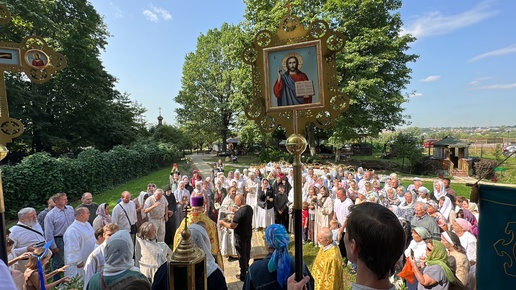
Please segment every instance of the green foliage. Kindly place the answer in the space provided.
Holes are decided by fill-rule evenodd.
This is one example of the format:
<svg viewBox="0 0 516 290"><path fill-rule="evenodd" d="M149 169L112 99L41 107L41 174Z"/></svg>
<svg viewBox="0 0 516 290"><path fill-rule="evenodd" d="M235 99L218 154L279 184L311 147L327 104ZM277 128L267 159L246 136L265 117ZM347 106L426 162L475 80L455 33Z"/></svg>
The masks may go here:
<svg viewBox="0 0 516 290"><path fill-rule="evenodd" d="M260 154L260 161L264 163L271 161L277 162L280 161L292 162L293 157L290 153L270 148L265 148L267 149L262 150Z"/></svg>
<svg viewBox="0 0 516 290"><path fill-rule="evenodd" d="M394 139L392 144L392 148L395 152L397 157L402 160L402 168L404 165L404 160L407 159L412 167L416 162L422 158L422 153L420 147L417 146L421 144L419 138L412 133L406 133L400 132Z"/></svg>
<svg viewBox="0 0 516 290"><path fill-rule="evenodd" d="M416 55L408 54L409 44L416 39L410 35L401 35L401 29L403 25L399 11L403 2L398 0L372 1L340 0L320 0L308 1L294 0L289 2L292 6L292 14L297 15L304 26L316 19L322 19L328 22L331 28L343 33L346 37L346 45L343 52L337 54L337 78L339 82L339 88L348 94L351 100L349 109L336 120L330 132L335 137L334 144L342 143L348 140L357 140L365 136L375 136L385 129L391 129L398 125L404 124L403 108L402 104L408 100L402 94L409 81L411 70L407 64L417 59ZM245 28L255 32L265 29L275 31L281 18L288 12L284 1L252 0L245 0L246 8L246 16Z"/></svg>
<svg viewBox="0 0 516 290"><path fill-rule="evenodd" d="M192 136L193 143L199 146L222 139L222 148L226 147L226 141L230 133L230 128L234 125L236 118L243 110L244 99L250 92L250 76L249 69L243 62L241 58L241 52L248 42L248 38L239 27L224 23L220 29L211 29L205 35L201 34L198 39L196 51L188 54L185 59L183 70L182 85L179 93L174 100L183 107L176 109L178 121L188 132L195 132Z"/></svg>
<svg viewBox="0 0 516 290"><path fill-rule="evenodd" d="M147 174L165 166L169 166L174 161L178 159L177 150L173 147L152 143L139 143L129 148L118 146L107 152L103 153L95 149L86 149L79 154L75 160L66 157L54 158L47 153L36 153L24 159L20 164L13 166L2 166L5 204L7 218L15 218L19 209L26 206L32 206L39 210L46 206L46 199L57 192L66 192L70 200L76 200L86 191L97 193L120 184Z"/></svg>
<svg viewBox="0 0 516 290"><path fill-rule="evenodd" d="M482 159L481 160L475 163L474 164L475 171L477 178L490 179L494 177L495 177L495 173L494 169L498 166L498 162L496 160Z"/></svg>
<svg viewBox="0 0 516 290"><path fill-rule="evenodd" d="M109 34L102 18L90 3L84 0L43 1L38 0L8 0L6 4L13 17L11 23L2 28L1 41L10 41L20 43L26 35L35 35L43 37L49 45L67 57L67 67L56 75L48 82L40 85L31 83L22 73L6 74L6 85L9 98L10 115L20 120L26 127L24 134L9 145L10 151L66 153L74 151L78 148L93 146L99 150L106 151L117 145L128 145L135 141L144 127L138 120L145 110L138 104L132 102L127 94L121 93L115 89L116 78L105 71L100 58L100 51L106 47Z"/></svg>
<svg viewBox="0 0 516 290"><path fill-rule="evenodd" d="M84 279L79 275L76 276L72 278L71 278L70 282L66 283L59 284L56 288L56 289L61 290L78 290L83 289L84 285Z"/></svg>

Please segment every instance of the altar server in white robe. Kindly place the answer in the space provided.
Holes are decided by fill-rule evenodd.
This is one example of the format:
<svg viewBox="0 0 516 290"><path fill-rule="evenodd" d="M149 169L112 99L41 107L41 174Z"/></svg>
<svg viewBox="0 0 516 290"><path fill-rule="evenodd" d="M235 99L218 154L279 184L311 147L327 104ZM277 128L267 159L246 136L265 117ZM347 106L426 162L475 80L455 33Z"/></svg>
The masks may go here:
<svg viewBox="0 0 516 290"><path fill-rule="evenodd" d="M93 228L88 221L90 214L89 209L84 207L79 207L74 211L75 220L67 229L63 237L65 252L65 264L70 266L66 269L65 276L72 277L79 275L82 277L84 276L84 265L89 255L95 248L96 241Z"/></svg>
<svg viewBox="0 0 516 290"><path fill-rule="evenodd" d="M89 281L93 275L99 272L103 269L105 261L105 249L108 239L119 230L118 224L111 223L103 226L103 235L104 241L97 247L93 251L88 257L85 264L84 269L85 272L84 277L84 290L86 290Z"/></svg>
<svg viewBox="0 0 516 290"><path fill-rule="evenodd" d="M154 276L160 266L164 263L171 260L172 252L166 243L156 241L156 228L151 222L145 222L140 227L136 238L135 257L135 266L139 268L141 273L147 277L152 283L154 279Z"/></svg>
<svg viewBox="0 0 516 290"><path fill-rule="evenodd" d="M257 211L257 196L258 182L256 181L255 174L254 172L249 172L245 187L246 195L246 204L252 207L254 213ZM253 229L257 228L256 215L253 215L252 226Z"/></svg>

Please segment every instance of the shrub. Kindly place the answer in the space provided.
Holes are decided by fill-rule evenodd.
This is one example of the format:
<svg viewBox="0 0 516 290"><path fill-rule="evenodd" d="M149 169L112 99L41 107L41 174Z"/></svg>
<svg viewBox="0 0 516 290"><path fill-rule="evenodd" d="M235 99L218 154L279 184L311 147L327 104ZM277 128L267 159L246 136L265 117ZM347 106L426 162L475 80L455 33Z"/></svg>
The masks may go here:
<svg viewBox="0 0 516 290"><path fill-rule="evenodd" d="M481 160L475 163L474 162L475 173L478 179L482 178L491 179L496 176L495 175L494 169L497 167L498 163L496 160L482 159Z"/></svg>
<svg viewBox="0 0 516 290"><path fill-rule="evenodd" d="M95 194L142 176L169 165L178 159L179 153L175 147L162 145L154 143L139 143L130 148L126 148L121 146L115 147L109 152L102 152L96 149L86 149L79 153L76 159L65 157L54 158L47 153L37 153L23 159L21 163L13 166L1 166L7 219L15 219L19 210L24 207L30 206L40 210L46 207L46 201L52 195L58 192L66 192L70 200L78 200L83 192L89 191Z"/></svg>
<svg viewBox="0 0 516 290"><path fill-rule="evenodd" d="M411 172L414 174L419 175L433 175L437 173L441 168L441 164L439 160L433 159L433 158L429 156L425 156L416 161L412 164Z"/></svg>

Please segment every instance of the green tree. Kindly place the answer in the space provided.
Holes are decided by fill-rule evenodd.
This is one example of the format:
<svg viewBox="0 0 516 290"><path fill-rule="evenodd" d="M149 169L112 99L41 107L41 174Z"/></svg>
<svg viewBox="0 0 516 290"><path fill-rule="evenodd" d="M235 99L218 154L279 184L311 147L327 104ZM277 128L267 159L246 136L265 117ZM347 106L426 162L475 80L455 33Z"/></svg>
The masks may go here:
<svg viewBox="0 0 516 290"><path fill-rule="evenodd" d="M304 26L316 19L323 19L335 30L344 33L347 39L344 51L337 55L337 74L340 89L348 94L351 100L349 109L336 120L330 131L334 142L341 144L347 140L356 140L368 136L376 137L382 131L405 123L401 104L407 101L402 92L409 82L411 70L407 64L416 60L418 56L405 53L415 38L409 35L401 35L402 22L399 10L402 4L400 0L320 0L309 1L291 0L292 13L300 18ZM254 33L263 29L275 31L280 20L287 12L284 1L254 0L246 0L245 27Z"/></svg>
<svg viewBox="0 0 516 290"><path fill-rule="evenodd" d="M237 117L243 110L244 96L250 93L250 84L249 69L241 59L241 52L248 43L248 39L239 26L224 24L219 29L212 29L198 37L196 51L188 54L183 67L182 88L174 100L183 107L176 109L179 124L188 128L191 132L195 132L194 143L201 145L207 142L214 142L221 137L223 148L226 148L226 141ZM213 136L214 132L219 136Z"/></svg>
<svg viewBox="0 0 516 290"><path fill-rule="evenodd" d="M415 163L422 158L422 150L420 146L420 138L412 133L408 133L400 132L395 138L392 143L392 148L395 152L398 159L401 159L402 164L401 165L403 169L405 163L405 159L407 159L412 167Z"/></svg>
<svg viewBox="0 0 516 290"><path fill-rule="evenodd" d="M50 81L42 85L32 84L21 74L8 74L7 83L11 115L24 123L26 130L22 137L14 140L13 147L30 152L44 151L57 152L68 152L80 147L93 146L101 150L108 150L118 144L128 145L136 140L144 125L137 120L146 111L140 105L131 101L128 94L121 93L115 89L116 78L106 72L100 59L100 51L105 48L109 34L102 18L87 0L40 1L36 0L17 1L11 0L6 3L13 17L11 23L2 31L1 40L19 42L27 35L37 35L45 38L49 45L67 56L68 64L67 68L58 74Z"/></svg>

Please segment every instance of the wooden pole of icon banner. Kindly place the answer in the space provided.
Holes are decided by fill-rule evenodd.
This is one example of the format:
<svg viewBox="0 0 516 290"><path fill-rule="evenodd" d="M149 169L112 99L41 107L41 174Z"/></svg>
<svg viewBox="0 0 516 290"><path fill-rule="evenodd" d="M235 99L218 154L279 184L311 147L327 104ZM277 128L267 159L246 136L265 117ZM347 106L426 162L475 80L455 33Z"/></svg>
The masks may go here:
<svg viewBox="0 0 516 290"><path fill-rule="evenodd" d="M4 42L0 42L0 161L7 156L8 151L5 145L11 142L13 138L19 137L24 132L24 126L19 120L9 117L6 85L4 77L4 72L24 72L31 81L35 83L44 83L50 80L55 73L66 67L66 58L61 54L56 52L48 46L45 40L36 36L28 36L23 39L22 43ZM3 189L1 173L0 169L0 258L7 265L6 231L5 220L5 209ZM0 4L0 25L8 24L11 20L11 16L5 5Z"/></svg>

